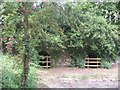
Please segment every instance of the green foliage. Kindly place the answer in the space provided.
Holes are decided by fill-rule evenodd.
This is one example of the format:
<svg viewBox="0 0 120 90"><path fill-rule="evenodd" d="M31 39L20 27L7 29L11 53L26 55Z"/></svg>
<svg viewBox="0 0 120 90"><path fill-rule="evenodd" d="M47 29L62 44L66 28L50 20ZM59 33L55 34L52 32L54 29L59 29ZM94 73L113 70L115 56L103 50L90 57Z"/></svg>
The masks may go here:
<svg viewBox="0 0 120 90"><path fill-rule="evenodd" d="M109 60L114 61L120 49L119 31L117 27L118 27L117 18L113 16L116 15L117 11L116 7L116 3L109 2L109 3L105 2L103 3L83 2L79 2L75 4L71 3L62 4L62 5L55 3L40 3L40 7L36 9L35 10L31 8L32 3L29 4L28 7L31 11L32 15L31 13L28 17L29 25L29 44L30 56L31 62L34 62L35 64L39 62L41 58L38 54L38 52L42 50L47 51L55 58L56 54L63 53L60 51L64 50L68 50L71 55L73 52L77 53L81 52L87 55L90 53L96 53L98 57L104 58L108 58L104 60ZM16 44L14 42L15 48L18 52L17 55L23 55L24 47L23 48L24 40L23 35L24 37L23 19L20 14L18 10L21 5L21 3L4 3L2 8L2 17L4 18L5 26L2 31L2 35L5 39L6 40L3 42L8 42L8 39L11 35L15 37ZM76 60L78 61L74 61L79 63L79 59ZM74 56L79 58L79 55Z"/></svg>
<svg viewBox="0 0 120 90"><path fill-rule="evenodd" d="M71 65L72 63L72 66L76 67L85 68L85 61L83 56L79 55L73 55L73 56L72 60L73 58Z"/></svg>
<svg viewBox="0 0 120 90"><path fill-rule="evenodd" d="M37 79L36 72L37 71L36 67L32 67L31 65L28 77L28 88L36 88L38 77Z"/></svg>
<svg viewBox="0 0 120 90"><path fill-rule="evenodd" d="M3 56L1 61L0 62L1 64L2 62L2 80L1 84L2 82L2 87L5 88L18 88L20 83L20 78L21 72L20 74L21 70L15 65L14 67L14 63L12 59L13 58L6 57L8 56Z"/></svg>
<svg viewBox="0 0 120 90"><path fill-rule="evenodd" d="M97 55L98 56L103 58L108 57L112 59L113 62L118 54L119 49L120 50L119 32L119 31L117 28L118 26L114 24L110 23L108 23L108 19L107 19L103 16L101 11L99 11L100 5L103 5L104 7L101 7L101 9L104 9L105 7L110 7L108 6L110 5L108 3L107 6L104 6L107 3L101 3L97 4L88 2L82 2L84 3L79 3L76 5L70 4L66 4L66 7L69 7L63 10L63 12L60 17L61 19L61 23L60 23L62 27L67 38L65 42L66 47L74 48L74 52L78 53L77 52L77 49L85 51L83 53L89 54L92 53L96 53ZM118 10L114 7L115 8L111 10L117 11L115 10ZM115 5L113 2L111 5ZM106 8L107 9L109 8ZM119 42L116 42L117 41Z"/></svg>
<svg viewBox="0 0 120 90"><path fill-rule="evenodd" d="M20 62L21 61L18 61L15 57L7 56L3 55L0 61L0 63L2 66L1 65L2 69L2 80L0 82L2 84L2 88L20 88L21 77L22 69ZM36 68L32 67L30 67L30 70L28 82L28 88L35 88L36 87L37 77L35 72L36 70Z"/></svg>
<svg viewBox="0 0 120 90"><path fill-rule="evenodd" d="M107 68L107 69L111 68L112 64L112 62L108 62L108 60L103 59L101 62L101 67L103 68Z"/></svg>
<svg viewBox="0 0 120 90"><path fill-rule="evenodd" d="M2 66L2 87L13 88L19 88L21 79L22 67L22 56L26 53L24 53L26 42L29 41L29 44L27 50L31 51L30 52L30 62L35 64L30 64L33 66L37 66L37 65L42 58L39 54L39 51L44 50L44 51L48 51L53 58L57 58L58 61L58 57L62 51L67 51L71 54L73 59L72 64L73 66L78 67L84 68L84 59L88 54L93 53L97 54L98 57L103 58L102 63L102 67L109 68L111 67L111 63L108 63L114 61L120 50L120 43L119 36L120 32L118 28L118 18L117 20L116 16L118 13L116 7L116 3L108 2L107 4L106 2L102 3L84 2L79 2L75 4L71 3L66 3L61 5L57 3L40 3L40 4L39 8L35 9L31 8L33 3L29 3L27 8L31 11L29 15L28 14L29 29L27 33L29 34L29 39L24 38L25 34L25 31L23 22L24 19L20 10L20 8L24 4L20 3L12 3L5 2L0 5L1 9L0 13L2 16L4 22L4 26L0 37L4 38L4 41L2 41L2 46L6 47L4 44L9 42L9 39L12 35L15 39L15 40L11 47L15 46L16 54L17 56L13 58L11 57L4 56L0 62ZM36 80L35 68L31 66L30 70L28 83L28 87L32 87L31 88L35 87L37 79ZM119 8L118 5L117 8Z"/></svg>

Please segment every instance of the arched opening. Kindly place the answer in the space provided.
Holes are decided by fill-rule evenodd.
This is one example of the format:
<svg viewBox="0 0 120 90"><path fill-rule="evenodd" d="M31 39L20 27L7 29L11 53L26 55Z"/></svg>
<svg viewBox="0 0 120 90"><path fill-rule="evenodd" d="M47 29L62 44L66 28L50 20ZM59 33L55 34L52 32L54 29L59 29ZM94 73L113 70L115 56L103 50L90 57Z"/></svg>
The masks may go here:
<svg viewBox="0 0 120 90"><path fill-rule="evenodd" d="M51 56L45 51L40 51L38 54L42 57L44 57L40 59L39 64L42 68L50 68L51 66Z"/></svg>
<svg viewBox="0 0 120 90"><path fill-rule="evenodd" d="M90 58L97 58L98 56L94 53L89 53L88 56Z"/></svg>
<svg viewBox="0 0 120 90"><path fill-rule="evenodd" d="M98 58L100 57L96 54L98 53L92 52L87 54L87 56L89 57L85 58L85 67L88 68L100 68L101 64L101 60L100 62L101 58Z"/></svg>

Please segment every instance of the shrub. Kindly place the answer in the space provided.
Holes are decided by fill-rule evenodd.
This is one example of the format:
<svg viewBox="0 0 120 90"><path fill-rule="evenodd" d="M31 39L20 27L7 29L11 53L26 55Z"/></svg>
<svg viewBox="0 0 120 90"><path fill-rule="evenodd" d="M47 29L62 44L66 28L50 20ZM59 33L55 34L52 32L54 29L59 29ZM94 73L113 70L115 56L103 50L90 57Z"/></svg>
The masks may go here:
<svg viewBox="0 0 120 90"><path fill-rule="evenodd" d="M111 62L106 60L102 59L101 64L102 69L103 68L107 68L107 69L111 68L112 64Z"/></svg>
<svg viewBox="0 0 120 90"><path fill-rule="evenodd" d="M78 55L74 55L72 60L72 64L71 62L72 66L76 67L85 68L85 61L83 57L84 56Z"/></svg>
<svg viewBox="0 0 120 90"><path fill-rule="evenodd" d="M36 88L37 77L35 71L36 73L36 68L34 67L30 67L30 70L28 80L28 88Z"/></svg>
<svg viewBox="0 0 120 90"><path fill-rule="evenodd" d="M29 40L28 38L29 45L30 57L31 61L36 64L39 60L40 58L38 54L38 52L42 49L44 49L50 52L55 52L55 55L51 55L54 59L56 55L56 51L60 52L59 51L63 49L67 50L72 48L77 49L83 49L86 53L90 51L92 51L96 53L102 58L109 57L114 61L118 54L118 51L120 51L120 47L119 32L118 26L119 25L111 23L113 22L115 18L111 17L115 14L117 14L117 10L116 7L115 9L116 3L96 3L85 2L81 3L78 3L75 5L71 3L62 4L63 9L62 9L60 4L52 5L52 8L51 5L53 3L47 5L47 8L42 7L37 9L37 13L33 11L33 14L29 14L28 18L29 26ZM26 30L24 28L23 21L24 21L22 16L20 12L18 12L19 10L19 4L17 3L2 3L2 9L0 12L2 14L2 18L4 18L4 26L5 26L2 30L2 38L5 38L2 42L3 49L5 49L5 47L4 43L8 43L11 36L15 37L15 40L13 44L13 47L15 47L16 51L21 54L23 50L23 45L25 45L24 38L24 34ZM28 4L29 8L27 9L33 10L30 8L32 4ZM74 62L78 62L80 64L78 59ZM109 13L104 13L107 11Z"/></svg>
<svg viewBox="0 0 120 90"><path fill-rule="evenodd" d="M22 69L22 65L18 65L18 63L15 63L14 59L16 58L9 56L5 56L3 55L0 61L0 63L2 66L1 65L2 69L2 75L1 73L2 77L2 80L0 81L2 88L19 88L20 87L21 79ZM28 88L35 88L36 87L36 83L37 79L35 74L37 74L35 72L36 68L32 67L30 67L29 75L28 80Z"/></svg>
<svg viewBox="0 0 120 90"><path fill-rule="evenodd" d="M20 83L20 75L21 73L20 74L21 70L17 67L14 68L13 66L14 64L13 63L13 59L12 61L10 57L10 60L9 57L5 56L3 56L1 61L0 62L1 64L2 62L2 79L1 84L2 82L2 88L18 88Z"/></svg>

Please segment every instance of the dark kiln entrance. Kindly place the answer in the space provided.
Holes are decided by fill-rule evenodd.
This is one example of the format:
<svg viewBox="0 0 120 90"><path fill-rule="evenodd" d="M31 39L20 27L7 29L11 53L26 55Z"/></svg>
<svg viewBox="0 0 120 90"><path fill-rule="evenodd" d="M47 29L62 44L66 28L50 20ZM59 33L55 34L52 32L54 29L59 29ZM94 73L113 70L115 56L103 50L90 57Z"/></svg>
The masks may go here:
<svg viewBox="0 0 120 90"><path fill-rule="evenodd" d="M85 58L85 67L88 68L100 68L101 64L101 58L97 58L99 57L95 54L88 54L88 56L89 57Z"/></svg>
<svg viewBox="0 0 120 90"><path fill-rule="evenodd" d="M40 51L39 54L41 56L43 56L43 59L40 59L39 65L43 68L50 68L51 66L51 56L45 51Z"/></svg>

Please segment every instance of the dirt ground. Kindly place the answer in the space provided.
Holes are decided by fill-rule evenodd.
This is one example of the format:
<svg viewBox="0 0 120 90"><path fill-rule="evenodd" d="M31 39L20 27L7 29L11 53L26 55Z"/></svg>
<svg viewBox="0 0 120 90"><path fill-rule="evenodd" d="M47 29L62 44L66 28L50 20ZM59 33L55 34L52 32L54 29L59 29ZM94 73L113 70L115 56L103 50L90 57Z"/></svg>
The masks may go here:
<svg viewBox="0 0 120 90"><path fill-rule="evenodd" d="M97 68L91 69L93 68L85 68L85 69L69 67L57 67L48 69L44 69L40 70L37 72L38 76L38 80L37 87L40 88L118 88L118 64L113 64L112 68L111 69Z"/></svg>

